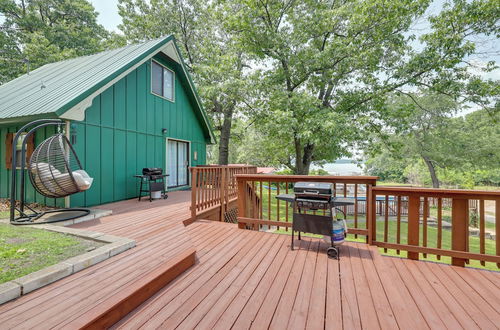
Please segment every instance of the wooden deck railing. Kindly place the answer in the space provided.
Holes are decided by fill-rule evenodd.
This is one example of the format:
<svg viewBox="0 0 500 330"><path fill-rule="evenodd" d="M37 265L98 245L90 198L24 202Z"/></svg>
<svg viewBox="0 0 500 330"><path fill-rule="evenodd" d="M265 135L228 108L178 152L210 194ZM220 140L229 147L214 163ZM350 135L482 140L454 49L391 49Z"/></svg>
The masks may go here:
<svg viewBox="0 0 500 330"><path fill-rule="evenodd" d="M274 227L278 230L287 228L291 226L292 210L289 202L277 200L275 196L281 193L291 193L293 184L298 181L321 182L334 183L335 193L338 196L353 198L354 205L351 209L352 213L352 220L349 224L349 232L356 235L368 235L365 209L361 212L360 200L369 200L371 189L376 183L377 177L365 176L315 176L293 175L258 175L244 174L236 176L238 184L238 223L241 228L261 229ZM344 211L348 213L347 207L343 207ZM369 207L366 211L370 211Z"/></svg>
<svg viewBox="0 0 500 330"><path fill-rule="evenodd" d="M190 168L191 176L191 217L194 221L197 217L199 213L217 209L222 220L230 202L235 200L238 196L237 186L235 174L256 173L257 167L253 166L239 165L221 166L209 165Z"/></svg>
<svg viewBox="0 0 500 330"><path fill-rule="evenodd" d="M399 255L401 251L406 251L409 259L419 259L419 253L424 259L431 255L436 255L438 260L443 256L451 257L452 265L462 266L470 260L479 260L483 266L487 262L497 263L500 268L500 192L496 191L455 190L437 189L393 187L374 187L372 190L370 207L375 208L377 197L383 196L385 200L385 208L389 207L390 201L394 201L398 210L404 202L408 204L408 215L397 212L393 218L386 212L382 215L378 215L372 212L369 219L369 243L386 249L394 249ZM486 211L486 203L495 204L494 216ZM478 228L470 227L471 219ZM493 218L487 223L487 217ZM494 235L496 240L490 239Z"/></svg>

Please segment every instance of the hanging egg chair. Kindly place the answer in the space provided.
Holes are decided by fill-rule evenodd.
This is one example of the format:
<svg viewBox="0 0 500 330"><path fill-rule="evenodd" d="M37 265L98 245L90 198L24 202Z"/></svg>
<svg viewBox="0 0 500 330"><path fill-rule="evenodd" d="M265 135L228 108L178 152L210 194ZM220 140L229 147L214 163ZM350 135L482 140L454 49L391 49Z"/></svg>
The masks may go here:
<svg viewBox="0 0 500 330"><path fill-rule="evenodd" d="M38 192L43 195L50 198L62 198L89 189L93 180L83 169L79 160L72 146L66 136L62 133L58 133L43 141L34 151L28 164L28 171L31 183Z"/></svg>
<svg viewBox="0 0 500 330"><path fill-rule="evenodd" d="M63 132L65 122L59 119L40 119L29 123L20 128L13 138L12 145L13 145L12 154L15 155L21 145L21 160L16 156L12 158L12 168L21 170L11 170L10 209L10 223L16 225L47 223L75 219L89 214L91 210L84 208L74 208L54 209L40 212L32 208L26 203L25 176L29 176L30 181L37 192L48 198L63 198L86 190L91 187L93 180L83 169L73 147ZM59 132L40 143L33 152L31 157L27 160L27 141L36 131L49 126L55 126ZM16 199L19 195L19 206L16 206ZM20 214L16 218L16 211ZM20 181L18 183L18 171Z"/></svg>

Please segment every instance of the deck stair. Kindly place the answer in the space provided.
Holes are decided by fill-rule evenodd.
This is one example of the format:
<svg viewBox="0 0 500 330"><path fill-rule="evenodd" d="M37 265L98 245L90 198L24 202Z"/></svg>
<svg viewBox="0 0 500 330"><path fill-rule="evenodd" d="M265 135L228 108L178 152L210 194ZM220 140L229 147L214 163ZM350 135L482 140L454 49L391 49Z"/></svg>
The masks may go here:
<svg viewBox="0 0 500 330"><path fill-rule="evenodd" d="M10 302L0 306L0 320L1 328L36 328L43 324L42 328L76 328L99 329L111 326L152 296L186 270L195 264L196 250L182 221L189 217L189 207L188 192L173 195L168 200L155 202L130 200L101 206L113 210L113 215L74 225L72 227L101 232L134 239L138 245L134 248Z"/></svg>

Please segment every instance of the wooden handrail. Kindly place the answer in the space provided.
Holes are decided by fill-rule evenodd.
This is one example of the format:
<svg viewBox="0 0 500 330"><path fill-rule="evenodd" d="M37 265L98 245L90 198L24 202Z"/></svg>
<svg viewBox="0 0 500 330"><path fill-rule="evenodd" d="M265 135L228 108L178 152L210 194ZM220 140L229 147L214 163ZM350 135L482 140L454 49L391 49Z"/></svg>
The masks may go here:
<svg viewBox="0 0 500 330"><path fill-rule="evenodd" d="M223 221L229 202L237 198L237 183L235 177L236 174L251 173L256 173L257 167L244 165L204 165L190 168L191 176L191 220L194 221L199 213L217 208L219 213L218 219Z"/></svg>
<svg viewBox="0 0 500 330"><path fill-rule="evenodd" d="M370 237L369 242L385 249L396 249L398 254L402 251L407 251L408 258L418 260L421 253L424 260L430 254L435 254L439 260L442 256L449 256L453 265L463 266L471 260L479 260L483 266L487 262L495 262L500 267L500 215L500 191L490 191L401 187L391 187L380 186L372 188L372 195L370 199L370 205L375 205L378 196L384 196L387 202L391 197L400 206L403 200L408 203L407 229L407 237L402 237L399 229L401 225L401 215L396 216L397 226L396 241L389 242L388 227L388 219L387 214L383 220L383 235L377 235L377 227L381 228L382 224L377 224L380 220L374 212L370 217ZM486 249L485 201L489 200L495 202L495 232L496 238L494 251ZM443 228L444 200L451 209L451 222L447 225L451 227L448 235L451 241L450 247L443 247L443 237L447 230ZM470 215L471 209L479 219L479 238L470 238ZM429 231L429 213L430 205L436 208L436 230ZM470 240L479 240L479 253L470 252ZM436 231L436 247L428 247L430 235ZM401 239L406 239L406 244L402 243Z"/></svg>
<svg viewBox="0 0 500 330"><path fill-rule="evenodd" d="M378 186L373 188L377 195L392 195L399 196L403 195L407 196L412 195L418 195L424 197L432 197L453 198L476 199L486 199L488 200L493 199L500 198L500 191L471 190L455 189L444 189L428 188L406 187L396 187L382 186Z"/></svg>
<svg viewBox="0 0 500 330"><path fill-rule="evenodd" d="M301 181L318 182L326 182L349 183L372 184L376 184L379 177L375 176L328 176L306 175L285 175L263 174L238 174L236 176L237 180L254 181L260 181L283 182L297 182Z"/></svg>
<svg viewBox="0 0 500 330"><path fill-rule="evenodd" d="M192 197L192 217L205 210L220 206L220 218L222 220L230 202L237 203L238 213L238 227L257 230L264 228L271 228L290 230L292 213L288 202L275 200L275 196L280 193L288 193L294 183L300 181L333 183L336 196L353 198L354 206L341 207L350 216L349 233L355 235L365 235L368 243L387 249L395 249L398 254L405 250L409 259L427 258L431 255L452 257L452 265L463 266L471 260L479 260L483 265L487 262L495 262L500 267L500 225L496 225L494 233L497 238L493 249L487 238L485 207L485 201L494 201L496 224L500 224L500 191L486 191L405 187L376 186L378 177L372 176L320 176L256 174L256 166L205 166L192 169L193 186ZM479 238L469 238L469 212L471 211L476 212L479 225ZM470 240L478 240L479 249L470 251ZM449 207L451 221L447 223L446 213ZM404 238L405 227L407 234Z"/></svg>
<svg viewBox="0 0 500 330"><path fill-rule="evenodd" d="M235 176L238 183L238 223L241 228L261 229L263 225L270 227L275 226L278 230L281 227L287 230L291 225L291 220L292 214L289 202L276 200L275 196L281 193L288 193L293 183L301 181L314 182L324 182L333 183L336 194L340 187L339 197L348 197L353 198L354 203L350 207L342 206L344 213L349 213L354 217L354 222L350 229L352 234L356 235L366 235L368 238L368 221L358 221L361 214L368 218L371 209L367 207L367 200L360 202L357 200L362 197L367 198L370 194L371 189L376 183L378 177L372 176L320 176L298 175L275 175L253 174L238 174ZM249 191L253 192L253 198L249 198ZM351 192L348 195L347 191L349 188ZM359 187L365 187L364 191ZM248 185L252 187L247 189Z"/></svg>

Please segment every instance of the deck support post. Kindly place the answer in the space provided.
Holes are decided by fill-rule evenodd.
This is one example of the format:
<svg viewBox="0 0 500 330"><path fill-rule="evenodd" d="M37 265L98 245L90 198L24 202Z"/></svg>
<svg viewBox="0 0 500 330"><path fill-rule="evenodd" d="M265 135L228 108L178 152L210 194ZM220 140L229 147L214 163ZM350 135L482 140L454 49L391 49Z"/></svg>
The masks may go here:
<svg viewBox="0 0 500 330"><path fill-rule="evenodd" d="M408 245L419 246L419 239L420 205L420 196L410 196L408 204L408 231L407 235L408 235L407 239ZM419 252L408 252L407 255L409 259L418 260L419 258Z"/></svg>
<svg viewBox="0 0 500 330"><path fill-rule="evenodd" d="M458 199L454 198L452 201L452 244L452 250L459 251L467 251L467 241L469 220L468 209L468 199ZM452 265L457 266L464 267L467 259L452 257Z"/></svg>
<svg viewBox="0 0 500 330"><path fill-rule="evenodd" d="M367 185L366 208L367 230L368 233L367 238L367 243L371 245L376 241L376 194L373 192L371 184Z"/></svg>
<svg viewBox="0 0 500 330"><path fill-rule="evenodd" d="M195 221L196 220L197 206L197 168L194 167L190 169L191 171L191 221Z"/></svg>
<svg viewBox="0 0 500 330"><path fill-rule="evenodd" d="M238 187L238 198L237 202L238 210L238 227L241 229L245 229L245 223L240 222L239 219L242 218L246 217L246 192L245 194L246 183L245 179L239 179L239 177L237 181Z"/></svg>
<svg viewBox="0 0 500 330"><path fill-rule="evenodd" d="M226 206L227 208L226 201L228 178L228 174L229 168L227 167L223 167L221 171L220 202L220 210L219 221L224 221L224 216L226 212Z"/></svg>

